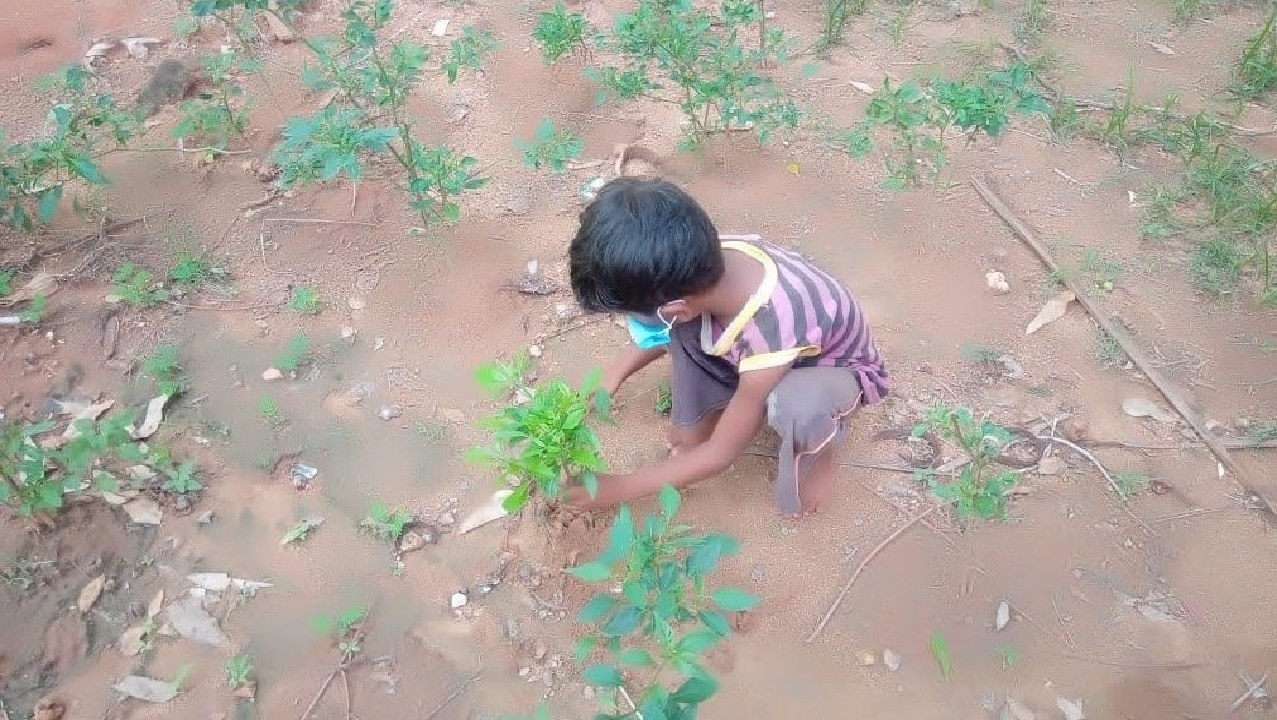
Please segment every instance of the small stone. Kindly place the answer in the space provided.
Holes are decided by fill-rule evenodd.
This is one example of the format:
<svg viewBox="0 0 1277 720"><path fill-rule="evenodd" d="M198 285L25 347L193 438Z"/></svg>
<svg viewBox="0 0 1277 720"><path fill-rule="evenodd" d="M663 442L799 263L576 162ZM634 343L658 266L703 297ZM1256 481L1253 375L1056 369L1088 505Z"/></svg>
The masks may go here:
<svg viewBox="0 0 1277 720"><path fill-rule="evenodd" d="M356 297L352 297L348 299L348 305L351 310L356 311L363 310L366 306L366 300Z"/></svg>
<svg viewBox="0 0 1277 720"><path fill-rule="evenodd" d="M340 333L342 339L348 339L352 337L356 334L355 328L351 326L342 326Z"/></svg>
<svg viewBox="0 0 1277 720"><path fill-rule="evenodd" d="M1065 438L1074 443L1081 443L1086 441L1089 437L1089 424L1085 419L1077 417L1070 417L1061 424L1060 429Z"/></svg>
<svg viewBox="0 0 1277 720"><path fill-rule="evenodd" d="M398 405L390 405L381 408L378 412L378 417L384 421L389 421L400 417L404 414L402 408Z"/></svg>
<svg viewBox="0 0 1277 720"><path fill-rule="evenodd" d="M555 312L557 317L561 320L570 320L580 315L579 307L565 302L560 302L555 304Z"/></svg>
<svg viewBox="0 0 1277 720"><path fill-rule="evenodd" d="M540 662L545 658L548 652L548 648L544 642L540 640L537 640L534 645L533 656L534 660Z"/></svg>
<svg viewBox="0 0 1277 720"><path fill-rule="evenodd" d="M419 533L412 531L407 531L400 538L398 544L398 551L402 554L416 551L422 549L428 544L425 538Z"/></svg>
<svg viewBox="0 0 1277 720"><path fill-rule="evenodd" d="M894 672L898 671L901 666L902 660L901 655L890 649L884 649L882 655L884 667L885 665L889 671Z"/></svg>
<svg viewBox="0 0 1277 720"><path fill-rule="evenodd" d="M447 32L450 22L449 18L441 18L435 22L431 30L431 34L436 37L443 37Z"/></svg>
<svg viewBox="0 0 1277 720"><path fill-rule="evenodd" d="M1008 601L1002 600L998 605L996 610L994 627L996 631L1001 631L1009 624L1011 617L1011 609Z"/></svg>
<svg viewBox="0 0 1277 720"><path fill-rule="evenodd" d="M1006 294L1011 290L1004 274L997 271L991 271L986 274L986 283L989 289L996 294Z"/></svg>
<svg viewBox="0 0 1277 720"><path fill-rule="evenodd" d="M208 510L201 514L196 521L198 525L207 525L212 523L214 518L214 511Z"/></svg>
<svg viewBox="0 0 1277 720"><path fill-rule="evenodd" d="M239 686L233 693L233 697L240 699L251 701L255 700L257 686L256 682L250 681Z"/></svg>
<svg viewBox="0 0 1277 720"><path fill-rule="evenodd" d="M377 337L374 339L373 348L375 350L379 350L383 348L386 343L386 339L383 337Z"/></svg>
<svg viewBox="0 0 1277 720"><path fill-rule="evenodd" d="M1042 459L1039 463L1037 469L1037 474L1043 476L1055 476L1063 474L1064 470L1064 462L1057 456L1049 456Z"/></svg>
<svg viewBox="0 0 1277 720"><path fill-rule="evenodd" d="M865 651L859 655L859 664L866 667L876 665L877 661L876 653Z"/></svg>
<svg viewBox="0 0 1277 720"><path fill-rule="evenodd" d="M531 674L531 668L526 666L519 668L518 673L519 677L526 678Z"/></svg>
<svg viewBox="0 0 1277 720"><path fill-rule="evenodd" d="M518 621L512 618L506 618L503 629L506 639L512 642L517 642L521 635L521 629L518 623Z"/></svg>
<svg viewBox="0 0 1277 720"><path fill-rule="evenodd" d="M437 521L440 526L447 527L454 525L456 521L456 517L454 513L450 511L446 511L439 514Z"/></svg>
<svg viewBox="0 0 1277 720"><path fill-rule="evenodd" d="M467 593L463 591L457 591L452 594L450 600L450 606L454 611L467 605L469 601Z"/></svg>
<svg viewBox="0 0 1277 720"><path fill-rule="evenodd" d="M583 696L588 700L593 700L595 697L595 691L592 686L586 685L583 690Z"/></svg>
<svg viewBox="0 0 1277 720"><path fill-rule="evenodd" d="M281 370L274 367L270 367L262 373L262 379L268 382L281 380L284 376Z"/></svg>
<svg viewBox="0 0 1277 720"><path fill-rule="evenodd" d="M1234 425L1237 429L1242 430L1246 430L1250 428L1252 424L1251 420L1247 418L1243 417L1239 417L1234 421Z"/></svg>
<svg viewBox="0 0 1277 720"><path fill-rule="evenodd" d="M188 496L184 494L178 494L173 501L173 506L174 512L180 516L187 514L191 511L191 502Z"/></svg>
<svg viewBox="0 0 1277 720"><path fill-rule="evenodd" d="M528 353L530 357L536 358L540 358L543 353L543 349L538 345L531 345L528 349Z"/></svg>

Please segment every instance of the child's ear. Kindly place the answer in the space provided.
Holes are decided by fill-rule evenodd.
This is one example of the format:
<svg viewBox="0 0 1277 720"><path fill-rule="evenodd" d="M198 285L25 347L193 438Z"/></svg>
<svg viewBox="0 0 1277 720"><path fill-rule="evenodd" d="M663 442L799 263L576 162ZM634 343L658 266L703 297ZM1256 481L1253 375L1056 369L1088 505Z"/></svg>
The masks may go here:
<svg viewBox="0 0 1277 720"><path fill-rule="evenodd" d="M679 299L665 303L660 309L661 315L672 322L685 322L692 319L696 314L692 310L688 303L685 299Z"/></svg>

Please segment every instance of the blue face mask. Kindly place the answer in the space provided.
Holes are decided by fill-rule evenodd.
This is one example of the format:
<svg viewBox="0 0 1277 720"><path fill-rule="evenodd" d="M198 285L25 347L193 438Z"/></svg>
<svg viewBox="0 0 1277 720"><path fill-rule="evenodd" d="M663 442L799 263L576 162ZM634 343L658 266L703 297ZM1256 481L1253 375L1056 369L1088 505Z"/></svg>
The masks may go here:
<svg viewBox="0 0 1277 720"><path fill-rule="evenodd" d="M660 322L656 324L647 323L631 315L627 317L628 330L633 341L637 347L644 350L662 346L669 344L671 331L673 323L665 320L658 309L656 316Z"/></svg>

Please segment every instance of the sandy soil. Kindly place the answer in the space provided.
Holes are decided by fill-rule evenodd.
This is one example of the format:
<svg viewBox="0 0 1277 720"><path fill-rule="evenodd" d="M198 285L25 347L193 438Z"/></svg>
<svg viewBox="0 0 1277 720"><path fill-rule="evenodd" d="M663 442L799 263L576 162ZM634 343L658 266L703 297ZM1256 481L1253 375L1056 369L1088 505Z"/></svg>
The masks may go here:
<svg viewBox="0 0 1277 720"><path fill-rule="evenodd" d="M126 369L160 342L177 343L192 382L161 430L163 441L198 461L207 487L189 513L170 506L159 527L131 526L121 511L92 500L68 507L49 531L0 508L0 570L26 581L0 583L0 694L9 718L26 718L42 697L65 704L67 718L299 718L337 664L338 652L312 621L358 605L372 607L361 663L334 677L313 717L479 719L527 712L551 693L557 718L591 718L594 710L570 653L581 628L570 617L588 591L560 570L601 544L606 518L547 536L532 520L501 522L462 537L445 530L492 492L494 477L462 456L485 437L475 423L493 409L472 378L478 364L516 353L546 334L538 376L580 378L626 343L622 327L574 318L570 292L526 297L507 286L532 258L561 283L583 183L609 167L614 144L638 142L671 159L667 169L707 206L724 232L754 232L808 254L851 285L873 321L898 388L889 402L858 414L832 509L802 522L778 519L769 502L773 460L753 455L687 494L687 521L740 537L743 548L719 579L757 592L765 602L713 660L724 684L703 718L981 718L987 701L1013 697L1043 717L1061 717L1056 698L1080 701L1091 719L1222 718L1245 687L1237 677L1277 671L1275 536L1184 424L1127 416L1122 399L1164 400L1132 365L1103 361L1095 322L1079 307L1032 336L1023 329L1051 293L1043 266L967 183L985 175L1069 268L1103 257L1116 282L1097 297L1226 437L1277 415L1277 315L1244 298L1227 304L1195 293L1186 280L1186 249L1141 239L1141 197L1177 167L1149 150L1126 160L1086 138L1055 144L1043 119L1020 120L999 142L955 143L941 183L898 193L882 189L880 162L852 160L808 132L764 147L736 132L692 156L675 156L678 110L640 103L598 106L577 62L546 69L528 36L540 2L404 2L394 26L438 48L467 23L494 30L501 45L482 73L425 82L413 106L428 134L480 159L490 184L462 199L464 220L417 237L399 192L383 179L300 192L248 218L242 208L265 190L237 155L203 168L181 152L111 155L111 184L97 199L113 220L144 220L28 267L66 275L39 330L0 329L0 401L7 419L36 415L55 390L143 403L152 388ZM851 572L927 500L908 475L859 466L913 461L913 446L883 433L909 427L936 401L968 406L1014 428L1073 418L1074 433L1113 472L1137 472L1160 483L1122 506L1091 462L1057 447L1053 472L1026 472L1007 522L956 526L940 514L912 527L874 557L818 640L804 642ZM1239 47L1262 14L1245 6L1179 27L1165 2L1049 2L1044 37L1058 85L1079 97L1109 97L1134 73L1136 98L1154 103L1175 92L1187 107L1203 106L1225 86ZM850 124L869 100L851 81L875 85L932 68L954 72L1012 39L1022 6L915 3L897 44L890 35L903 6L874 3L794 94L829 117ZM106 35L173 37L174 1L8 2L0 13L0 107L8 137L22 137L41 126L46 99L32 83ZM250 599L221 606L229 645L217 649L162 635L142 657L124 657L116 645L159 590L179 598L191 572L220 572L274 584ZM126 259L163 271L182 250L205 254L231 274L230 287L148 311L104 303L112 270ZM623 469L662 455L665 436L652 402L667 370L658 363L624 388L616 424L601 428L610 464ZM296 81L300 47L265 43L247 152L265 156L285 119L316 107ZM582 133L593 167L559 176L523 167L514 145L548 115ZM389 547L357 531L374 500L408 509L444 531L438 543L396 561ZM105 86L130 99L159 60L215 51L222 37L211 30L140 60L113 56L98 72ZM178 699L157 706L118 698L111 685L130 673L168 679L186 672ZM268 383L260 376L296 334L305 332L322 361L304 377ZM772 0L773 21L807 43L819 34L819 3ZM246 651L258 669L256 703L234 699L222 676L227 658ZM1271 449L1234 452L1259 491L1277 494ZM1008 352L1024 371L1014 379L963 356L972 344ZM49 248L92 230L68 211L34 245ZM313 318L283 307L293 286L315 286L326 304ZM307 32L332 28L340 8L325 0L302 16ZM305 543L282 548L277 540L300 518L326 519ZM0 233L0 267L27 256L32 238ZM497 574L503 582L454 613L448 598ZM100 328L112 312L122 327L114 360L103 360ZM81 588L100 575L109 582L89 613L74 610ZM934 633L948 639L954 671L944 679L928 645ZM287 477L294 461L320 469L302 492ZM273 428L260 414L261 397L273 397L288 422ZM1248 127L1273 126L1273 107L1253 106L1243 116ZM175 114L166 110L146 144L165 145ZM985 287L985 271L1002 271L1012 290L1000 296ZM597 23L628 3L586 2ZM1247 141L1257 154L1277 158L1273 135ZM1004 631L991 628L1000 600L1015 608ZM448 38L429 35L442 17L452 18ZM903 660L895 672L882 664L888 648ZM395 404L403 414L383 421L377 411Z"/></svg>

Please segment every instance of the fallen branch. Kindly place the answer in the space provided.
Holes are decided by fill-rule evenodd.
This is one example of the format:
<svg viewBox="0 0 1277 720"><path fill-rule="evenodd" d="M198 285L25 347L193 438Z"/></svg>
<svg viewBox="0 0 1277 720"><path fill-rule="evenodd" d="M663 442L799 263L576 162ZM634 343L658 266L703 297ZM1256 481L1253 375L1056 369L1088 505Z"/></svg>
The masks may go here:
<svg viewBox="0 0 1277 720"><path fill-rule="evenodd" d="M934 505L910 519L894 531L869 553L851 575L821 619L806 639L805 643L811 643L818 637L832 618L850 591L853 585L869 564L884 548L915 524L944 505Z"/></svg>
<svg viewBox="0 0 1277 720"><path fill-rule="evenodd" d="M1143 443L1120 441L1095 441L1090 443L1090 446L1095 448L1110 447L1144 450L1183 450L1198 447L1205 447L1204 443L1191 441L1176 444L1168 443ZM1220 444L1231 450L1252 450L1277 449L1277 440L1261 441L1255 441L1244 439L1223 438L1219 440Z"/></svg>
<svg viewBox="0 0 1277 720"><path fill-rule="evenodd" d="M1277 514L1267 496L1257 491L1249 481L1246 472L1237 464L1224 445L1206 426L1205 422L1191 407L1178 390L1155 366L1152 360L1121 327L1107 316L1067 273L1062 272L1049 251L1033 231L1009 208L984 179L973 179L972 185L980 196L1023 242L1031 248L1047 268L1061 278L1066 286L1104 332L1114 339L1131 360L1162 394L1217 458L1220 464L1230 472L1242 488L1259 499L1262 513L1270 523L1277 525Z"/></svg>
<svg viewBox="0 0 1277 720"><path fill-rule="evenodd" d="M271 218L261 218L261 222L285 222L307 224L324 224L353 225L371 227L378 227L380 223L352 220L344 220L315 218L273 217Z"/></svg>
<svg viewBox="0 0 1277 720"><path fill-rule="evenodd" d="M1054 436L1038 436L1038 439L1060 444L1071 449L1089 461L1098 469L1118 498L1119 504L1127 514L1149 533L1154 533L1153 528L1131 510L1124 501L1124 494L1114 477L1093 453L1077 444L1065 439Z"/></svg>
<svg viewBox="0 0 1277 720"><path fill-rule="evenodd" d="M1113 667L1139 669L1176 670L1184 670L1208 666L1208 663L1200 662L1173 662L1161 663L1111 660L1086 656L1068 652L1062 652L1061 655L1070 659Z"/></svg>
<svg viewBox="0 0 1277 720"><path fill-rule="evenodd" d="M321 700L338 674L344 672L345 665L343 662L333 669L328 675L308 706L301 716L301 720L308 720L311 716L315 708Z"/></svg>
<svg viewBox="0 0 1277 720"><path fill-rule="evenodd" d="M430 712L425 715L423 720L433 720L454 700L458 697L472 684L482 676L482 672L476 672L463 682L448 696L443 700Z"/></svg>

